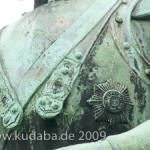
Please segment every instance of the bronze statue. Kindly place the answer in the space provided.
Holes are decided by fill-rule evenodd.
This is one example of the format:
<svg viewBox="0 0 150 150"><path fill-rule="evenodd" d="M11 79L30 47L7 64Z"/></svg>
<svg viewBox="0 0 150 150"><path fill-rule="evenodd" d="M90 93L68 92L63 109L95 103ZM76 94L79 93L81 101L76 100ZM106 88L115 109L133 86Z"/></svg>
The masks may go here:
<svg viewBox="0 0 150 150"><path fill-rule="evenodd" d="M51 134L54 133L59 137L66 132L74 135L74 139L70 140L69 139L63 140L61 139L45 141L39 140L34 140L18 141L1 139L1 149L9 150L13 147L18 150L31 149L54 149L76 144L85 143L85 144L72 147L62 148L63 149L99 149L99 146L104 149L114 149L109 145L118 145L114 148L119 149L119 143L127 139L121 138L126 134L129 139L136 134L139 141L144 139L147 133L144 129L149 123L150 104L149 100L150 94L150 71L149 42L150 34L149 30L150 16L150 4L149 0L84 0L70 0L68 1L49 1L49 3L37 8L33 11L24 15L19 21L1 30L0 45L0 75L1 109L0 113L2 120L0 124L1 128L1 134L12 134L16 131L22 134L26 133L30 134L34 132L41 133L45 131ZM135 146L136 137L131 144L124 144L120 149L131 149L136 150L141 146L148 150L150 145L149 138L145 139L144 143ZM98 141L103 137L120 133L124 133L117 136L109 137L103 141ZM99 133L98 138L92 138ZM89 133L91 138L86 138ZM94 144L86 142L97 142ZM81 138L82 133L85 138ZM105 134L102 137L101 133ZM141 124L141 126L135 127Z"/></svg>

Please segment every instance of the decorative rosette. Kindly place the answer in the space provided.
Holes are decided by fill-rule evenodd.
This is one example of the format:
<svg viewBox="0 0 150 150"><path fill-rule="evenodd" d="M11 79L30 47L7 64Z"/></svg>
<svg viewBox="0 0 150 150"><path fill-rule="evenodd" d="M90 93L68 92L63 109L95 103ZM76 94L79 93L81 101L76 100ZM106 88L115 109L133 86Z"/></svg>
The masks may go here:
<svg viewBox="0 0 150 150"><path fill-rule="evenodd" d="M124 123L129 121L129 119L133 106L130 100L127 87L124 85L122 85L111 79L108 79L107 82L95 85L94 88L94 93L92 97L87 101L90 106L92 106L94 112L94 116L96 120L101 120L106 121L110 123L110 125L113 125L119 123Z"/></svg>

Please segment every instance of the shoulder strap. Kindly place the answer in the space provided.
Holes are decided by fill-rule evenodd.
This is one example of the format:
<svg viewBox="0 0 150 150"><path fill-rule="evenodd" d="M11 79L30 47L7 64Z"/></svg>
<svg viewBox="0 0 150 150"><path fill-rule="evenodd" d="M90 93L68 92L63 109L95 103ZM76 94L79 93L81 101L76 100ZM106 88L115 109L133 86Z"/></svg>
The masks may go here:
<svg viewBox="0 0 150 150"><path fill-rule="evenodd" d="M6 73L2 67L1 63L0 65L0 99L1 107L0 114L2 118L2 120L3 126L9 129L16 127L22 120L23 116L23 111L19 101L18 100L17 96L15 92L11 86L11 85L6 75Z"/></svg>
<svg viewBox="0 0 150 150"><path fill-rule="evenodd" d="M43 118L52 118L59 114L62 110L64 101L66 100L71 91L73 85L78 76L82 63L83 63L92 47L93 43L94 43L104 27L104 26L113 12L119 5L121 3L117 3L118 5L116 5L112 8L109 9L107 13L102 17L94 27L84 38L76 47L71 50L70 50L69 54L65 56L65 57L53 72L48 80L44 86L41 90L40 94L41 93L36 101L36 107L35 107L38 114Z"/></svg>
<svg viewBox="0 0 150 150"><path fill-rule="evenodd" d="M22 103L22 106L26 104L30 97L41 84L46 79L50 76L57 65L63 60L65 56L67 56L72 49L77 46L78 43L84 39L86 35L90 32L112 7L116 4L118 0L104 0L106 1L99 0L95 0L90 8L81 16L80 16L78 20L74 23L56 40L39 58L29 69L28 71L19 85L17 89L17 92ZM38 78L38 74L41 69L42 73L40 75L40 79ZM27 86L26 91L24 88L23 90L25 84ZM33 71L35 72L33 75Z"/></svg>

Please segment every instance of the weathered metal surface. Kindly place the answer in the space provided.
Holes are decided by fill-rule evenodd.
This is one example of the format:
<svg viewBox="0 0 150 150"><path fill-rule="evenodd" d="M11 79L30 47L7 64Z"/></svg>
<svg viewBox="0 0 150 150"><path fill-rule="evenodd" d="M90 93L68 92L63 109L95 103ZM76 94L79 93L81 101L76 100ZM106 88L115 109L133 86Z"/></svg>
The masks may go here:
<svg viewBox="0 0 150 150"><path fill-rule="evenodd" d="M11 129L17 126L18 125L19 125L23 118L23 111L20 105L16 103L12 103L6 110L4 115L3 118L3 123L4 127L9 128L7 129Z"/></svg>
<svg viewBox="0 0 150 150"><path fill-rule="evenodd" d="M73 133L75 136L74 140L51 140L47 141L41 140L15 140L17 141L12 140L7 142L5 148L7 150L13 149L32 150L54 149L70 145L95 141L93 138L89 139L79 140L80 136L80 131L84 133L91 132L91 133L104 131L107 136L124 132L142 123L150 118L149 113L150 102L149 99L150 92L149 87L149 73L149 39L150 35L149 28L149 24L150 20L131 20L131 14L138 1L123 1L121 5L116 5L114 14L112 8L102 19L103 21L98 23L96 28L92 28L91 32L87 34L85 33L85 38L78 43L74 49L70 49L69 54L65 58L61 56L63 60L52 69L52 74L46 78L45 86L39 86L39 88L30 98L30 99L24 108L24 118L21 126L18 126L17 131L30 134L34 132L43 134L45 130L49 134L55 133L60 137L64 132ZM72 23L86 10L93 1L87 1L88 4L81 10L84 6L78 1L71 0L67 2L56 2L55 8L58 8L58 13L61 8L58 4L62 4L62 8L67 8L64 6L70 6L74 4L77 11L81 4L80 13L73 19ZM14 25L10 32L9 30L11 27L6 28L1 34L0 46L4 49L1 54L4 60L2 60L3 66L10 63L5 61L6 57L2 55L9 53L9 48L4 54L6 43L3 37L12 32L17 25L22 23L21 20L18 24ZM9 70L14 67L8 65L7 72L8 77L13 88L18 86L23 77L19 81L15 81L15 75L11 77ZM45 37L45 35L40 32L35 36L36 38L30 43L37 43L40 36ZM16 88L12 89L17 93L20 102L25 103L25 101L22 102L24 95L19 94ZM46 18L44 13L39 12L39 17L37 22L42 18ZM23 73L24 75L31 65L34 58L30 57L30 64ZM93 107L103 107L99 112L93 111ZM95 121L94 114L101 116L102 119ZM40 75L38 81L40 83L45 76ZM0 133L6 133L9 132L1 128ZM90 98L90 105L94 104L92 109L87 102ZM42 7L46 10L49 10L47 5ZM132 140L129 140L130 146L133 147ZM43 28L44 33L48 32L47 28ZM49 65L54 58L50 58L48 63ZM8 111L8 113L12 113L12 106ZM95 85L98 85L95 92L93 89ZM33 82L37 82L37 78L33 78ZM96 95L96 102L102 102L94 105ZM50 21L48 18L43 25ZM64 27L60 34L68 27ZM35 77L36 73L34 69L33 76ZM17 39L13 41L18 45ZM28 88L28 85L24 85L24 88ZM22 57L23 53L17 54ZM39 28L44 26L39 24ZM27 35L31 35L30 31ZM29 48L25 52L29 52ZM30 89L26 89L31 93ZM104 116L100 112L104 112ZM70 13L73 10L69 9ZM20 44L18 47L22 48ZM55 7L49 7L53 9ZM54 35L56 33L50 33ZM41 42L39 45L43 45ZM26 64L23 58L24 64ZM51 70L47 70L49 73ZM52 118L47 120L46 118ZM59 37L56 32L57 37ZM108 82L107 80L111 78Z"/></svg>
<svg viewBox="0 0 150 150"><path fill-rule="evenodd" d="M46 77L44 71L44 67L43 69L39 67L34 69L29 69L39 57L43 54L46 49L50 47L50 46L78 17L86 11L91 4L91 0L87 0L85 5L82 6L78 9L74 3L79 5L79 1L74 2L74 0L70 3L62 1L57 3L57 9L55 9L55 6L48 4L42 7L37 8L35 11L29 13L18 22L10 26L3 30L0 42L1 58L1 62L7 73L7 75L13 88L13 89L17 90L20 83L23 77L28 73L28 77L23 81L21 91L17 93L18 97L23 104L26 102L35 90L36 88L34 85L40 84ZM31 80L34 84L29 84L28 83L29 87L33 87L32 91L27 87L27 83ZM73 13L65 13L65 9ZM75 13L72 12L73 9L78 11ZM53 61L48 61L50 66ZM46 22L45 18L51 21ZM50 72L50 70L45 70L46 72ZM30 73L27 71L30 70ZM16 41L15 43L14 45L14 41ZM44 54L42 58L44 58Z"/></svg>
<svg viewBox="0 0 150 150"><path fill-rule="evenodd" d="M132 17L135 19L146 19L150 18L150 1L148 0L142 0L136 7L136 8L132 14Z"/></svg>
<svg viewBox="0 0 150 150"><path fill-rule="evenodd" d="M51 74L53 70L63 59L70 51L72 49L83 39L104 16L107 12L116 2L116 0L110 1L109 6L108 3L104 3L101 1L97 0L86 12L77 19L77 21L72 24L55 42L35 61L33 65L31 65L29 70L28 71L24 76L19 84L17 88L17 92L20 97L20 101L21 101L23 105L25 104L33 93L45 79L46 78ZM42 75L41 73L40 78L37 79L37 75L35 72L33 75L33 70L37 71L42 70ZM23 89L25 83L28 88L27 91L23 93ZM97 9L99 5L101 5L105 8L102 12L100 9ZM91 17L91 15L94 16L98 16L96 17ZM53 59L53 62L48 60Z"/></svg>
<svg viewBox="0 0 150 150"><path fill-rule="evenodd" d="M8 79L7 78L6 71L5 73L3 69L1 64L0 67L0 96L1 102L0 100L1 106L0 117L1 115L2 119L3 126L9 129L11 129L19 125L22 120L23 116L23 111L21 106L18 100L15 92L12 88L10 84Z"/></svg>
<svg viewBox="0 0 150 150"><path fill-rule="evenodd" d="M25 106L31 96L41 83L30 78L28 75L30 75L30 70L37 70L32 68L40 68L40 70L44 70L47 72L43 73L42 79L38 80L42 82L41 80L47 78L49 74L52 75L50 83L47 84L51 84L49 91L51 91L51 95L47 96L43 93L44 96L43 99L50 99L49 102L47 100L46 105L39 105L43 102L41 102L41 98L37 101L36 108L37 111L42 117L47 118L51 118L55 116L58 112L53 114L54 115L49 114L50 109L44 107L53 104L51 105L55 105L59 108L59 114L61 111L63 106L63 102L66 98L70 92L70 89L75 79L78 74L81 64L84 60L86 58L86 54L88 54L88 50L90 50L90 48L85 48L88 49L84 52L85 54L81 60L80 65L74 65L74 68L76 68L76 74L71 77L67 76L65 77L70 77L65 79L61 78L62 81L58 81L62 83L62 88L65 88L67 91L63 93L63 91L59 91L59 98L55 92L55 94L52 92L52 88L55 83L51 83L56 81L60 78L55 74L58 74L60 67L54 71L53 75L51 72L62 60L64 56L66 58L66 54L71 53L69 55L74 55L70 52L70 51L94 28L101 20L109 10L111 14L114 9L111 11L112 7L116 4L116 0L110 2L104 3L101 1L97 0L80 18L67 29L65 33L60 36L44 53L40 56L30 68L27 74L24 75L21 82L18 86L16 91L18 95L22 95L19 98L20 102L23 108ZM25 83L28 88L28 90L22 93L22 89ZM105 18L104 23L102 23L100 28L102 29L105 24L103 24L109 19L109 15ZM97 7L100 6L106 8L104 9L99 9L99 13ZM49 61L46 59L51 59L49 58L53 58L53 61ZM76 56L78 61L80 56ZM94 42L95 38L93 38L93 42L91 41L92 44ZM97 36L98 32L99 31L95 31ZM57 110L52 109L52 112ZM97 17L90 17L91 15ZM97 13L100 14L96 16ZM70 79L70 82L67 80ZM80 52L76 52L74 53L78 53ZM43 58L42 56L46 56ZM63 85L64 83L65 87ZM31 86L32 90L30 88ZM100 29L99 32L101 31ZM34 78L34 73L33 76ZM28 76L28 81L27 79ZM47 91L47 86L46 89Z"/></svg>

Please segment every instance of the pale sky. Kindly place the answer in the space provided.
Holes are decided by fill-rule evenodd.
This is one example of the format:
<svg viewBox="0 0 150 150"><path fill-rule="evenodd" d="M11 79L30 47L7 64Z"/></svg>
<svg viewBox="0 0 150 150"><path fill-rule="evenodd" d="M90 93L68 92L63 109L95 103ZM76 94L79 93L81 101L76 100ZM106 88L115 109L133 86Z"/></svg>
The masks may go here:
<svg viewBox="0 0 150 150"><path fill-rule="evenodd" d="M29 12L33 10L33 8L34 0L0 0L0 28L1 28L6 25L11 24L16 21L20 18L22 17L22 13L27 12Z"/></svg>

